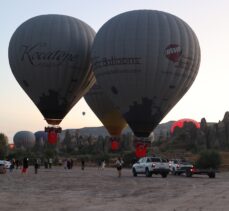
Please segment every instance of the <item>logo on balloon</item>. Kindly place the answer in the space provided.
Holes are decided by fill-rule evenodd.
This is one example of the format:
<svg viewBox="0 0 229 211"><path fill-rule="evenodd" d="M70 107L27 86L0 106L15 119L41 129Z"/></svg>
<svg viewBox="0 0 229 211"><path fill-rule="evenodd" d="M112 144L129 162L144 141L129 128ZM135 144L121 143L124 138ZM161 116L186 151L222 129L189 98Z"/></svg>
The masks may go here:
<svg viewBox="0 0 229 211"><path fill-rule="evenodd" d="M94 69L101 68L109 66L120 65L137 65L141 64L141 58L139 57L117 57L111 56L113 57L107 58L108 57L100 58L98 57L93 59L93 67Z"/></svg>
<svg viewBox="0 0 229 211"><path fill-rule="evenodd" d="M32 66L51 66L55 65L58 66L68 62L78 63L78 55L72 53L57 49L53 50L50 51L47 47L47 43L39 43L31 46L25 45L22 46L22 52L21 61L28 60Z"/></svg>
<svg viewBox="0 0 229 211"><path fill-rule="evenodd" d="M170 44L170 45L166 47L165 52L166 57L170 60L174 62L178 62L181 56L182 52L181 47L179 45L175 44Z"/></svg>

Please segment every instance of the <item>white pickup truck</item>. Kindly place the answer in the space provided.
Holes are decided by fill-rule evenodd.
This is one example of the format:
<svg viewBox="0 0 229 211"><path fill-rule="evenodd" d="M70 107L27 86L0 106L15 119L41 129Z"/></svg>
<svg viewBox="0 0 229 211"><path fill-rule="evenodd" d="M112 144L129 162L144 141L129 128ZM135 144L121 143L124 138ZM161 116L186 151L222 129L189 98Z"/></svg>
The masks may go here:
<svg viewBox="0 0 229 211"><path fill-rule="evenodd" d="M169 166L170 170L173 175L180 175L186 172L186 170L191 168L194 166L189 162L184 160L178 159L174 159L169 161Z"/></svg>
<svg viewBox="0 0 229 211"><path fill-rule="evenodd" d="M135 177L139 174L145 174L146 177L151 177L153 173L154 174L160 174L164 179L168 175L170 171L168 161L165 159L158 157L141 157L134 165L133 163L132 170L133 176L135 176Z"/></svg>

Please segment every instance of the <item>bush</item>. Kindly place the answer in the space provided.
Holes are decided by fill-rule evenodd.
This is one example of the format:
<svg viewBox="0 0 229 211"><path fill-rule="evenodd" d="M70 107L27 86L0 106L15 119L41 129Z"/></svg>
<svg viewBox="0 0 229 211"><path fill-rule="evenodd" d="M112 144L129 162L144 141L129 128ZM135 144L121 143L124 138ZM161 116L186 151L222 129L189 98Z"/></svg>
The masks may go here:
<svg viewBox="0 0 229 211"><path fill-rule="evenodd" d="M206 150L202 152L201 152L199 157L195 164L197 168L202 168L207 169L209 168L218 169L221 163L221 158L219 152L212 150Z"/></svg>
<svg viewBox="0 0 229 211"><path fill-rule="evenodd" d="M6 159L6 158L8 151L8 140L7 136L6 136L2 133L0 133L0 159Z"/></svg>
<svg viewBox="0 0 229 211"><path fill-rule="evenodd" d="M136 159L135 151L125 151L127 152L123 153L122 157L124 162L124 166L126 167L130 167L135 163Z"/></svg>

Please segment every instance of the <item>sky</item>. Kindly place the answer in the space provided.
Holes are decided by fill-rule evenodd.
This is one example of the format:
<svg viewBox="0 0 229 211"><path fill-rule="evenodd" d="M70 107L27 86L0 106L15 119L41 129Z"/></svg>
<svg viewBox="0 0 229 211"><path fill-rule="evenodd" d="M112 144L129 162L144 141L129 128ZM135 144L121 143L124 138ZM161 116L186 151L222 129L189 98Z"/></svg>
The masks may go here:
<svg viewBox="0 0 229 211"><path fill-rule="evenodd" d="M165 11L177 16L185 21L193 29L197 36L200 44L201 52L201 62L198 74L193 84L186 94L164 118L161 123L173 120L178 120L182 118L190 118L199 121L204 117L209 122L217 122L223 119L224 113L229 110L229 70L228 66L229 54L229 1L225 0L155 0L2 0L0 6L0 109L0 131L8 137L11 143L15 133L22 130L27 130L33 132L44 129L47 124L42 115L34 104L18 84L11 71L8 59L8 47L10 39L17 27L30 18L38 15L47 14L61 14L71 16L80 19L88 24L97 32L103 24L111 18L121 13L132 10L143 9L147 9ZM87 127L96 126L102 126L102 124L82 98L71 110L65 117L60 125L62 129ZM86 111L86 115L81 114Z"/></svg>

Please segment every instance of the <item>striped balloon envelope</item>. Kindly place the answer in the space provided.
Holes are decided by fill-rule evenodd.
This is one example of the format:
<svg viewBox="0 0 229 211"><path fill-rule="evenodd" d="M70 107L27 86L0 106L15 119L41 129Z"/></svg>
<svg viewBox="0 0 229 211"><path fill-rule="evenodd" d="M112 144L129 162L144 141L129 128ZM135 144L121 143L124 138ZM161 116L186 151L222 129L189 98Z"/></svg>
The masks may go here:
<svg viewBox="0 0 229 211"><path fill-rule="evenodd" d="M166 12L150 10L136 10L123 13L112 18L105 23L96 34L92 49L92 58L93 68L97 81L107 95L119 109L136 136L139 137L148 137L149 135L158 124L185 94L189 90L197 75L200 63L200 46L196 35L189 25L179 18Z"/></svg>
<svg viewBox="0 0 229 211"><path fill-rule="evenodd" d="M90 51L95 35L95 31L88 25L82 21L73 17L62 15L41 15L30 19L20 25L13 34L9 44L9 61L13 74L20 85L38 108L44 117L48 124L54 125L58 125L69 111L90 88L94 84L95 79L91 69L90 60Z"/></svg>

